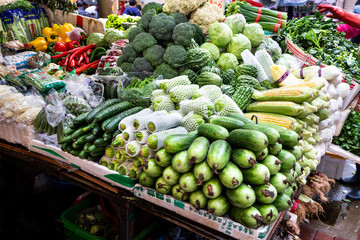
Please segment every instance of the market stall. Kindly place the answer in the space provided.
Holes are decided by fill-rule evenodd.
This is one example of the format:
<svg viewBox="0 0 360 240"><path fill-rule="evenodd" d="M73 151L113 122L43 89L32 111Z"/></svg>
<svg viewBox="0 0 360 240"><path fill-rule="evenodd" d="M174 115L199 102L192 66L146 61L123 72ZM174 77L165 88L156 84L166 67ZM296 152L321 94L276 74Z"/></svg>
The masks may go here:
<svg viewBox="0 0 360 240"><path fill-rule="evenodd" d="M335 32L337 24L317 13L313 16L288 21L287 13L266 9L251 1L234 1L226 6L225 12L217 2L203 0L184 2L167 0L163 6L153 1L142 7L142 17L109 15L105 23L70 13L61 16L56 9L51 17L47 10L19 0L1 9L3 58L0 68L0 135L3 140L0 144L0 151L38 166L40 162L46 162L45 171L72 170L76 171L59 175L112 199L129 203L209 238L270 239L287 211L295 212L300 202L317 206L315 201L301 193L303 188L310 185L308 179L329 179L317 172L325 153L336 155L359 162L356 149L348 140L356 135L349 130L350 121L356 122L358 112L347 108L356 107L359 90L356 46Z"/></svg>

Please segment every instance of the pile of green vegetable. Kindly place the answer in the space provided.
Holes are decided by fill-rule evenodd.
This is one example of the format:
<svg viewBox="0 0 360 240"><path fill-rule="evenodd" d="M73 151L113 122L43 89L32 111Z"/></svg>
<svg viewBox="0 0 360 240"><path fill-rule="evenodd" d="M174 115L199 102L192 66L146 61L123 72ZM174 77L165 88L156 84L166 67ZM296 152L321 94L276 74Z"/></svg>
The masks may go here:
<svg viewBox="0 0 360 240"><path fill-rule="evenodd" d="M117 16L119 15L110 14L109 16L108 14L108 19L105 24L105 27L108 28L112 28L125 31L126 30L126 26L122 24L124 23L136 23L139 21L140 17L130 16L126 15L122 16L123 15Z"/></svg>
<svg viewBox="0 0 360 240"><path fill-rule="evenodd" d="M360 114L358 110L358 108L354 109L351 109L350 113L345 123L339 136L333 138L333 143L340 146L341 148L350 152L356 155L360 156L360 134L358 130L360 126Z"/></svg>
<svg viewBox="0 0 360 240"><path fill-rule="evenodd" d="M285 41L285 37L289 37L293 42L307 53L310 54L319 60L318 65L322 62L328 65L334 65L339 68L342 72L347 74L347 78L349 79L353 78L360 82L360 55L358 55L358 45L353 43L345 38L345 33L341 33L336 30L337 26L331 19L323 20L323 16L318 12L313 16L309 16L298 19L296 18L290 21L286 27L280 31L280 35L278 40L284 51L286 48Z"/></svg>
<svg viewBox="0 0 360 240"><path fill-rule="evenodd" d="M123 53L118 60L118 66L122 68L124 72L154 72L155 75L161 75L165 78L171 78L179 75L187 68L186 63L190 61L187 58L187 50L192 46L196 46L203 43L204 37L202 30L196 25L188 23L188 20L186 16L178 12L169 14L162 13L156 4L153 9L149 7L143 13L141 20L138 22L137 27L131 28L128 33L129 44L123 49Z"/></svg>
<svg viewBox="0 0 360 240"><path fill-rule="evenodd" d="M209 123L200 124L197 130L186 134L173 134L166 137L162 148L156 152L155 157L144 160L143 171L140 176L139 181L143 186L155 188L159 193L172 195L175 199L188 202L197 209L206 209L211 213L217 216L222 216L229 212L231 218L247 227L256 228L262 224L270 224L276 220L279 212L287 209L291 206L293 193L297 191L297 178L303 174L303 169L297 161L301 159L302 155L300 148L296 146L299 141L299 135L292 131L263 124L256 124L240 114L230 114L225 117L218 116L210 118ZM151 139L148 137L148 146Z"/></svg>

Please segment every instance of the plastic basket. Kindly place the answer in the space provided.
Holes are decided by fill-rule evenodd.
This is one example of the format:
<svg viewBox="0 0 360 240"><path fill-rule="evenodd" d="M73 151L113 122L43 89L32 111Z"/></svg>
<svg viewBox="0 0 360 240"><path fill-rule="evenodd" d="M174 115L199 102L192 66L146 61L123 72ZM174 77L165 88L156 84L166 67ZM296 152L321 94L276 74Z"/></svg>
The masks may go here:
<svg viewBox="0 0 360 240"><path fill-rule="evenodd" d="M65 234L68 238L70 240L103 240L103 238L99 237L96 236L88 232L76 225L76 218L77 216L81 211L93 206L97 204L96 198L89 198L84 200L72 207L64 211L61 215L61 220L62 220L64 224Z"/></svg>

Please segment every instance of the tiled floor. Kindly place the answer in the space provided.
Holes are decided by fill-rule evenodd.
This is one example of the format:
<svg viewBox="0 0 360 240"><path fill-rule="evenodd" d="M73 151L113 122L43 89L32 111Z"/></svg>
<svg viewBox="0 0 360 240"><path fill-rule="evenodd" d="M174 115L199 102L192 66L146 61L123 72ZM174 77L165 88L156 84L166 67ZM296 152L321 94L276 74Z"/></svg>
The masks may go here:
<svg viewBox="0 0 360 240"><path fill-rule="evenodd" d="M360 225L360 201L351 201L350 203L341 201L346 198L346 194L352 190L352 186L343 185L337 182L336 185L329 194L329 203L323 205L325 212L325 214L318 219L311 219L309 223L301 225L301 240L308 240L360 240L360 233L359 229ZM350 176L355 169L355 167L351 162L347 162L344 172L344 176Z"/></svg>

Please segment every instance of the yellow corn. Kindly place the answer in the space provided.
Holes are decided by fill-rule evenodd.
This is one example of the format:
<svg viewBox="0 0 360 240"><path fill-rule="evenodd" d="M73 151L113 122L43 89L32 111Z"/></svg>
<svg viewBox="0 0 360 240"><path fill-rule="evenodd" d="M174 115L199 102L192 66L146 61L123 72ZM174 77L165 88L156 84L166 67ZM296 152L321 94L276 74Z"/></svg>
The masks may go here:
<svg viewBox="0 0 360 240"><path fill-rule="evenodd" d="M317 83L315 82L305 82L303 83L302 83L294 85L285 86L282 88L294 88L301 87L299 88L304 87L315 88L317 87Z"/></svg>
<svg viewBox="0 0 360 240"><path fill-rule="evenodd" d="M296 103L288 101L264 101L262 102L256 102L257 105L275 105L280 106L278 105L283 106L292 106L297 105Z"/></svg>
<svg viewBox="0 0 360 240"><path fill-rule="evenodd" d="M288 87L286 88L279 88L267 90L263 91L263 95L266 97L271 96L295 96L300 95L303 93L303 89L301 88Z"/></svg>
<svg viewBox="0 0 360 240"><path fill-rule="evenodd" d="M276 115L263 113L246 113L244 114L247 118L252 119L250 118L254 115L257 116L258 121L260 122L264 122L273 124L284 127L287 129L291 129L291 130L295 128L294 126L294 122L290 119L288 117L284 117Z"/></svg>

